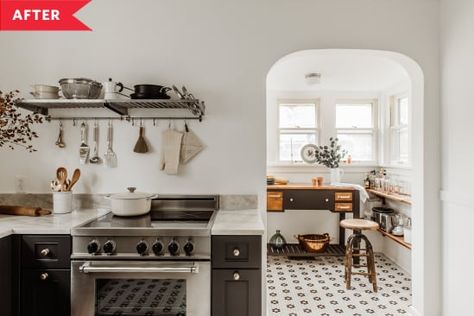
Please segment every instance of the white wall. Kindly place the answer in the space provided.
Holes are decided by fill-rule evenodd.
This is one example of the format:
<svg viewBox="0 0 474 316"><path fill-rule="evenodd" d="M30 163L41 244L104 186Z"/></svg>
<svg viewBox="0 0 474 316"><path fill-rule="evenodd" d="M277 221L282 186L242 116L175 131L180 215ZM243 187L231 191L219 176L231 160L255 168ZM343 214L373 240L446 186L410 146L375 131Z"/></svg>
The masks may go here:
<svg viewBox="0 0 474 316"><path fill-rule="evenodd" d="M103 81L110 77L129 83L155 82L184 84L207 103L208 113L204 122L192 125L208 147L179 177L169 177L157 171L158 154L139 156L129 152L137 132L125 127L120 133L123 145L117 149L121 165L117 170L100 169L94 166L83 167L84 178L77 191L105 192L121 190L132 182L139 183L141 190L186 193L257 193L263 198L265 191L265 77L272 65L281 57L297 50L325 48L350 48L394 51L408 56L419 64L424 73L425 85L424 96L427 110L423 113L424 123L422 127L427 138L418 158L424 162L426 185L420 196L433 213L433 229L425 232L427 236L432 236L437 224L438 161L437 157L438 143L437 133L438 119L438 0L372 0L344 1L306 0L298 1L282 0L242 1L234 2L211 0L194 1L174 0L144 0L140 1L102 0L92 2L78 15L95 30L91 32L1 32L0 37L0 88L4 90L17 88L27 92L30 83L54 83L61 77L84 76ZM14 192L15 174L28 175L27 189L33 192L49 192L48 184L57 165L75 166L77 159L72 128L66 130L71 146L60 154L53 144L57 130L46 125L40 129L41 139L36 143L40 151L33 155L20 151L1 150L0 192ZM427 283L426 292L414 297L415 306L427 315L437 315L436 281L439 277L436 262L430 268L420 271ZM155 149L159 149L160 139L152 129L146 132ZM434 250L427 254L435 257ZM265 204L261 198L262 211Z"/></svg>
<svg viewBox="0 0 474 316"><path fill-rule="evenodd" d="M444 316L472 314L472 290L471 286L474 282L474 276L472 272L472 264L474 257L470 246L472 227L474 220L474 201L472 195L472 180L474 176L474 168L472 168L472 158L474 154L474 147L473 138L474 128L472 122L474 115L474 109L472 105L474 97L474 91L471 86L472 81L471 77L474 70L474 44L472 40L474 33L474 2L467 0L442 0L442 59L442 107L443 179L442 183L443 215L443 280Z"/></svg>

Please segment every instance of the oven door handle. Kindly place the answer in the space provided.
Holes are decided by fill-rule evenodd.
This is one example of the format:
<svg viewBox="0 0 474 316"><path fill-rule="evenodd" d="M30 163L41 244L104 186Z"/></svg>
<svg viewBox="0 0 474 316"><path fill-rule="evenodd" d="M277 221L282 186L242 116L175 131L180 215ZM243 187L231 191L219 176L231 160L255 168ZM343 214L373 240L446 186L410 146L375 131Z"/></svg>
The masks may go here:
<svg viewBox="0 0 474 316"><path fill-rule="evenodd" d="M191 273L195 274L199 273L199 267L197 264L187 267L174 267L170 266L156 267L145 266L141 267L137 266L93 266L90 262L86 262L78 268L81 273Z"/></svg>

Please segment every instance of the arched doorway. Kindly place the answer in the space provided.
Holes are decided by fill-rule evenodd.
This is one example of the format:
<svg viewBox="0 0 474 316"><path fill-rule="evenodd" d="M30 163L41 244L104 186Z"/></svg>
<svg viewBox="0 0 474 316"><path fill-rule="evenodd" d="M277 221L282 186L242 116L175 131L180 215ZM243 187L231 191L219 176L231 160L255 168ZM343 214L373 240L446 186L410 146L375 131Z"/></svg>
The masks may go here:
<svg viewBox="0 0 474 316"><path fill-rule="evenodd" d="M321 50L308 50L296 52L283 57L274 64L267 75L267 100L269 82L273 80L272 73L278 66L292 60L306 56L338 56L342 58L350 56L356 56L361 60L373 60L375 64L384 62L393 65L403 71L406 75L410 97L411 109L411 140L410 144L412 209L411 216L413 228L411 259L412 290L413 294L412 303L415 312L422 314L430 298L438 296L439 289L426 287L427 279L433 274L437 274L431 264L434 260L438 261L439 259L434 252L426 251L425 240L436 240L436 236L429 236L433 233L424 229L430 217L428 204L433 201L425 201L424 188L427 176L425 172L423 146L424 139L423 118L425 109L424 100L424 76L420 67L413 59L398 53L385 51L342 49L323 49ZM270 123L267 116L267 133L275 133L274 128L275 124ZM275 146L275 140L267 139L267 146ZM267 155L271 160L276 156L267 149ZM267 230L267 235L271 236L273 232ZM271 220L266 223L271 226ZM324 80L324 74L320 80ZM371 67L370 63L365 66Z"/></svg>

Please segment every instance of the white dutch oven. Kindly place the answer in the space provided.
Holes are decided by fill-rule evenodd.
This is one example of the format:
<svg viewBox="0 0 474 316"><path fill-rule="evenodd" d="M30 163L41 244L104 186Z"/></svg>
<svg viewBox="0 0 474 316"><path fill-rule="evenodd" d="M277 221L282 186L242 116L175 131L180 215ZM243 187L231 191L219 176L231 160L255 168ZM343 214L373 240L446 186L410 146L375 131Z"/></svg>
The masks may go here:
<svg viewBox="0 0 474 316"><path fill-rule="evenodd" d="M105 197L111 201L111 210L114 215L121 216L136 216L145 214L149 212L151 207L151 200L158 196L155 194L139 192L135 192L136 188L134 187L128 187L129 192L114 194Z"/></svg>

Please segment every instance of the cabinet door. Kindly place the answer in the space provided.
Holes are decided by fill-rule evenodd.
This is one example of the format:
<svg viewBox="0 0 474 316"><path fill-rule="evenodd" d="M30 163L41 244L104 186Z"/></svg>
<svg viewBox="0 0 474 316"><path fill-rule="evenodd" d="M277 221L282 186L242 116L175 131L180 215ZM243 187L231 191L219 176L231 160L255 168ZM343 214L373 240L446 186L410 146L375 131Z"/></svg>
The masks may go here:
<svg viewBox="0 0 474 316"><path fill-rule="evenodd" d="M70 270L57 270L51 269L39 270L33 270L25 269L22 271L21 292L21 303L20 312L22 316L65 316L70 315Z"/></svg>
<svg viewBox="0 0 474 316"><path fill-rule="evenodd" d="M252 269L247 270L229 269L215 269L212 273L212 316L261 316L261 270Z"/></svg>
<svg viewBox="0 0 474 316"><path fill-rule="evenodd" d="M0 304L0 315L12 315L12 276L12 265L11 242L11 237L5 237L0 239Z"/></svg>

